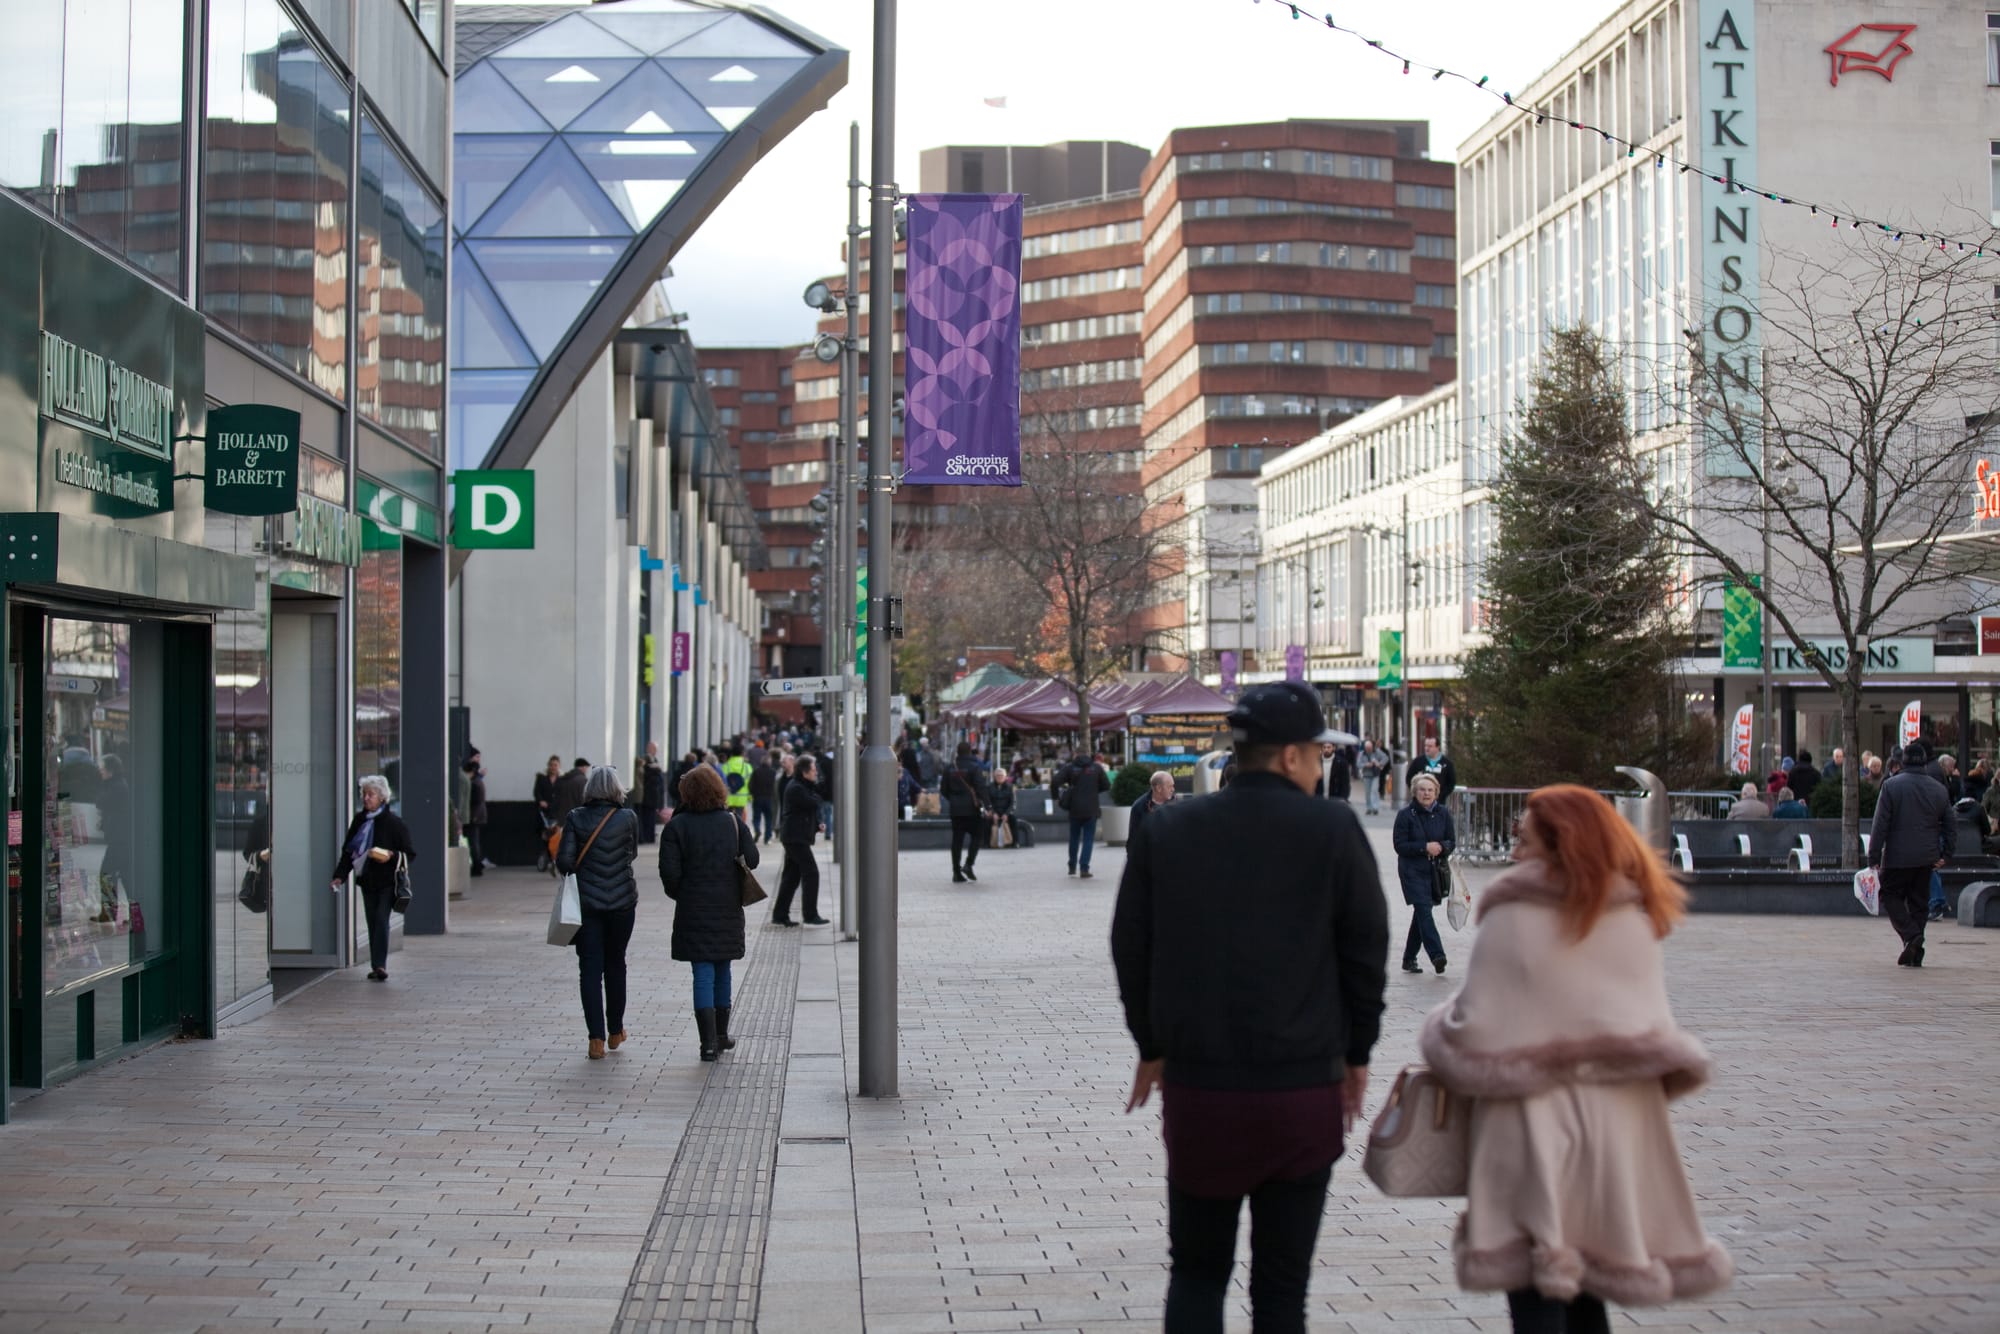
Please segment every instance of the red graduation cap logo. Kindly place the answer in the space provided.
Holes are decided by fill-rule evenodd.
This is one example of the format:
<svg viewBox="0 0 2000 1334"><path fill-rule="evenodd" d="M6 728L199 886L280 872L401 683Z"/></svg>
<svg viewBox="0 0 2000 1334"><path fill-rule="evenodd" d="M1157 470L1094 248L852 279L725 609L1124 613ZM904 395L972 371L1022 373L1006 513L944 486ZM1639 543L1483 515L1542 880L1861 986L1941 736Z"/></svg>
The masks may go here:
<svg viewBox="0 0 2000 1334"><path fill-rule="evenodd" d="M1906 40L1915 30L1915 24L1860 24L1825 48L1831 62L1830 85L1837 87L1842 74L1860 71L1875 73L1892 82L1894 68L1905 57L1914 53Z"/></svg>

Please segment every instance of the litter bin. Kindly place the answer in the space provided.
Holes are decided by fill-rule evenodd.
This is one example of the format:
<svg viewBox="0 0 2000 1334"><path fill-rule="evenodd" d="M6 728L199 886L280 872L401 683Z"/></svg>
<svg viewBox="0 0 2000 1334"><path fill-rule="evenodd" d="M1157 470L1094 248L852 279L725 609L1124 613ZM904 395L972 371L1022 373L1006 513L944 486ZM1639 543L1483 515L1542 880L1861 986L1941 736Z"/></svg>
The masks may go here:
<svg viewBox="0 0 2000 1334"><path fill-rule="evenodd" d="M1671 849L1671 804L1665 783L1651 772L1632 766L1617 766L1616 771L1631 780L1640 790L1631 794L1620 795L1614 798L1615 808L1648 845L1666 855Z"/></svg>

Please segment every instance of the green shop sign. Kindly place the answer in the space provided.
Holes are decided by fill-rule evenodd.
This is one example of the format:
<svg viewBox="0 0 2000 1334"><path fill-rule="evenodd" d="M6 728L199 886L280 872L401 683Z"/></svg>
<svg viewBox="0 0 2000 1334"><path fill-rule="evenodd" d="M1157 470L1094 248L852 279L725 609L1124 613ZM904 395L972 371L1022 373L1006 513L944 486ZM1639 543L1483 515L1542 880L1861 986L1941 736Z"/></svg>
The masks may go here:
<svg viewBox="0 0 2000 1334"><path fill-rule="evenodd" d="M534 545L534 473L530 470L463 470L453 474L453 497L452 546L461 549L532 549Z"/></svg>
<svg viewBox="0 0 2000 1334"><path fill-rule="evenodd" d="M208 415L204 504L208 509L238 516L276 516L294 511L298 503L300 413L285 408L256 404L212 408Z"/></svg>
<svg viewBox="0 0 2000 1334"><path fill-rule="evenodd" d="M1399 630L1384 629L1379 632L1378 647L1378 675L1377 686L1381 689L1398 689L1404 684L1404 668L1402 635Z"/></svg>
<svg viewBox="0 0 2000 1334"><path fill-rule="evenodd" d="M340 505L309 495L301 495L285 545L288 553L300 558L332 564L358 566L361 562L365 539L363 518Z"/></svg>
<svg viewBox="0 0 2000 1334"><path fill-rule="evenodd" d="M381 530L379 536L371 532L371 549L376 549L372 542L380 541L383 549L399 545L404 536L435 546L441 541L442 521L437 507L360 475L357 480L358 509L374 527Z"/></svg>
<svg viewBox="0 0 2000 1334"><path fill-rule="evenodd" d="M111 518L133 518L154 514L172 508L172 471L168 461L122 448L81 431L49 425L49 478L55 485L88 493L92 512Z"/></svg>
<svg viewBox="0 0 2000 1334"><path fill-rule="evenodd" d="M1725 585L1722 620L1722 665L1725 670L1760 671L1763 664L1763 609L1755 587L1730 583Z"/></svg>

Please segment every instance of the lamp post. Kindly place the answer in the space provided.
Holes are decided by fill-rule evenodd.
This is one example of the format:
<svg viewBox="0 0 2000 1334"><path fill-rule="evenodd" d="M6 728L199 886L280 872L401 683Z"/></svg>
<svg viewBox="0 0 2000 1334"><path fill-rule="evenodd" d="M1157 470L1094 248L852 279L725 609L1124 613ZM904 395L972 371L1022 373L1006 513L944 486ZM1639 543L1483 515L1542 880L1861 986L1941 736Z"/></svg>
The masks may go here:
<svg viewBox="0 0 2000 1334"><path fill-rule="evenodd" d="M860 824L861 916L866 925L860 944L859 1091L865 1097L894 1097L898 1091L897 1030L897 765L890 733L896 603L892 573L894 426L894 277L896 0L874 0L874 53L870 284L870 437L867 510L871 534L868 606L867 743L860 761L861 800Z"/></svg>
<svg viewBox="0 0 2000 1334"><path fill-rule="evenodd" d="M1414 721L1411 682L1410 612L1412 588L1420 578L1420 562L1413 561L1410 551L1409 495L1407 487L1402 494L1399 529L1392 529L1372 524L1352 524L1347 531L1360 532L1382 539L1399 538L1401 546L1400 634L1402 655L1402 668L1399 688L1401 723L1403 739L1411 757L1415 756ZM1393 759L1395 749L1392 743L1388 748Z"/></svg>

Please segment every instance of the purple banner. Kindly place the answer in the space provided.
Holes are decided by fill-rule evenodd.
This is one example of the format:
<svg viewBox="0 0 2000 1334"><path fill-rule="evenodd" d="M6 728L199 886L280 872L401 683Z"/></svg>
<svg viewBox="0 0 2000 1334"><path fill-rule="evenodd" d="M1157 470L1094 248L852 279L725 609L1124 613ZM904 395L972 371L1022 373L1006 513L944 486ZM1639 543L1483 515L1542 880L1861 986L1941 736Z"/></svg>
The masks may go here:
<svg viewBox="0 0 2000 1334"><path fill-rule="evenodd" d="M1293 643L1285 649L1286 680L1291 681L1301 681L1305 680L1306 655L1304 647Z"/></svg>
<svg viewBox="0 0 2000 1334"><path fill-rule="evenodd" d="M1239 656L1235 651L1224 650L1219 654L1220 692L1234 699L1238 682Z"/></svg>
<svg viewBox="0 0 2000 1334"><path fill-rule="evenodd" d="M1023 213L1020 194L915 196L908 197L906 301L905 483L1020 486L1020 276Z"/></svg>
<svg viewBox="0 0 2000 1334"><path fill-rule="evenodd" d="M691 632L674 632L671 643L670 672L674 675L682 674L689 669L691 656Z"/></svg>

